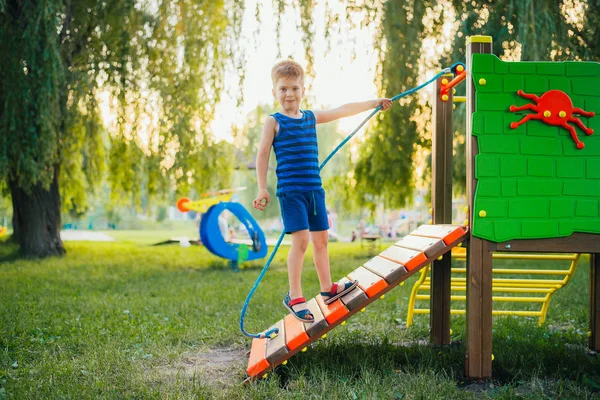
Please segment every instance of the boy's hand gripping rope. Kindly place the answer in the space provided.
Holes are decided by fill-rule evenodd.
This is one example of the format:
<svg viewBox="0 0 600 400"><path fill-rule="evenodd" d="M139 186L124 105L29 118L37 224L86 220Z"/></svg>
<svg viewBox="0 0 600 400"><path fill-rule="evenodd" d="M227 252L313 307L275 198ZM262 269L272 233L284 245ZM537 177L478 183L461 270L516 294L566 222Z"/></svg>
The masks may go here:
<svg viewBox="0 0 600 400"><path fill-rule="evenodd" d="M270 256L249 293L242 308L240 319L240 328L243 334L252 338L275 338L279 332L278 328L273 328L258 334L252 334L245 331L244 326L244 319L250 300L267 271L286 233L282 232ZM456 67L461 66L463 71L465 68L465 64L458 62L449 67L444 69L438 73L432 78L424 83L416 87L394 96L391 100L394 101L413 93L425 87L433 82L446 73L453 73L455 76L458 75ZM320 172L333 156L361 129L368 120L381 110L381 105L376 108L361 122L359 126L340 143L327 157L319 167Z"/></svg>

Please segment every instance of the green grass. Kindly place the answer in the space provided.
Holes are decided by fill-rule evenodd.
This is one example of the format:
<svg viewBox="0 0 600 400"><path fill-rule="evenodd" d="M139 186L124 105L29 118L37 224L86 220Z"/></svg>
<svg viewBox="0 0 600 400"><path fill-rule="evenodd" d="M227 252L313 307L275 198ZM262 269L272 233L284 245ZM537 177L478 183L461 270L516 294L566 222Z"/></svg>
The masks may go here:
<svg viewBox="0 0 600 400"><path fill-rule="evenodd" d="M554 296L545 326L537 327L537 318L494 317L494 381L476 384L464 381L464 317L458 316L452 318L453 344L442 348L428 345L428 316L417 316L411 329L404 328L409 293L416 276L349 320L347 326L339 327L263 380L242 386L247 360L244 355L251 342L239 332L239 312L247 294L263 265L263 261L251 262L239 273L232 272L226 261L211 255L203 247L153 246L139 245L141 237L124 234L117 243L66 242L67 256L43 261L13 259L11 244L0 245L0 293L0 399L81 398L322 398L326 393L330 398L453 399L493 398L600 398L600 358L587 354L589 261L584 257L571 283ZM280 302L286 291L286 247L281 250L251 302L245 326L251 332L261 331L286 314ZM333 277L338 279L371 257L359 244L333 243L330 248ZM305 294L316 293L320 287L308 253L303 278ZM140 243L158 242L150 233Z"/></svg>

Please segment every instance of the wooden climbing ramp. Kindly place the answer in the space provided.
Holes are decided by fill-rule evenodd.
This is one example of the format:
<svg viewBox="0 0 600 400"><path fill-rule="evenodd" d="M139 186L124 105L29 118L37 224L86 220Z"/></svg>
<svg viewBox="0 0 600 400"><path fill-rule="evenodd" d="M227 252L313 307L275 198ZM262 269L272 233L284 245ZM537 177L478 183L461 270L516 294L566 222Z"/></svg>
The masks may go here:
<svg viewBox="0 0 600 400"><path fill-rule="evenodd" d="M357 279L360 283L354 290L327 306L319 295L308 301L308 307L316 319L313 323L302 323L289 314L272 326L279 328L279 334L276 338L253 339L247 370L250 379L262 378L269 371L275 368L300 351L305 351L308 345L320 338L336 326L345 324L346 320L421 269L465 240L468 236L466 227L452 225L423 225L396 243L348 274L347 279Z"/></svg>

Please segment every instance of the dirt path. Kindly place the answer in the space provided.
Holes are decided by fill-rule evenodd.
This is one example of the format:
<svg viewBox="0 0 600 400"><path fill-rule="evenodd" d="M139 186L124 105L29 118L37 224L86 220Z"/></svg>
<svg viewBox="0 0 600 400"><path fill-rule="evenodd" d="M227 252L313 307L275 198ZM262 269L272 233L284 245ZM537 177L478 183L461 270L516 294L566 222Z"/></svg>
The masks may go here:
<svg viewBox="0 0 600 400"><path fill-rule="evenodd" d="M104 233L84 230L64 230L60 233L62 241L114 241L114 238Z"/></svg>
<svg viewBox="0 0 600 400"><path fill-rule="evenodd" d="M170 380L177 377L200 378L203 384L217 388L231 387L241 384L244 378L240 376L240 371L244 371L247 358L245 350L238 348L216 348L205 352L197 353L189 353L183 354L181 358L173 363L172 365L160 367L158 371L160 376L164 379Z"/></svg>

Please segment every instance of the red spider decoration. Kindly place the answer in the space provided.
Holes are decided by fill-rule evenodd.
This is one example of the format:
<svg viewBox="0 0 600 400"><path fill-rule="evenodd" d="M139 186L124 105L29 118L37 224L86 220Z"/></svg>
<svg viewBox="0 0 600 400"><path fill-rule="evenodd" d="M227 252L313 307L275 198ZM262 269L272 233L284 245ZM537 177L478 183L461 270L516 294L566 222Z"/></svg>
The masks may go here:
<svg viewBox="0 0 600 400"><path fill-rule="evenodd" d="M538 114L529 114L517 122L512 122L509 126L513 129L530 120L541 120L546 124L563 127L569 131L578 149L582 149L586 146L579 140L574 127L567 123L573 122L583 130L588 135L593 135L593 129L587 128L575 114L588 117L593 117L596 113L585 111L579 108L574 107L570 98L567 94L559 90L549 90L540 97L533 94L524 93L521 89L516 93L521 97L535 101L536 105L532 104L528 104L518 107L511 105L509 109L512 112L527 110L535 111Z"/></svg>

